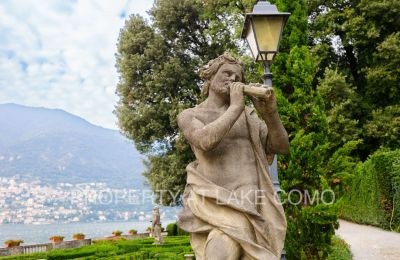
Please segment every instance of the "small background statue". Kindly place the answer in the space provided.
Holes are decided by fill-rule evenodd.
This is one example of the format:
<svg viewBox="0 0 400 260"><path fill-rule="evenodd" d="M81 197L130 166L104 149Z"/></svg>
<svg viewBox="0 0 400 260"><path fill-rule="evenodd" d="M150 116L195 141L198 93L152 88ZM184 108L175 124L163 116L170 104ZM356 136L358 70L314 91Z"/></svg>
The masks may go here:
<svg viewBox="0 0 400 260"><path fill-rule="evenodd" d="M155 244L161 244L163 243L161 234L162 230L160 218L159 208L158 207L154 207L153 211L152 230L152 235L155 239L154 245Z"/></svg>

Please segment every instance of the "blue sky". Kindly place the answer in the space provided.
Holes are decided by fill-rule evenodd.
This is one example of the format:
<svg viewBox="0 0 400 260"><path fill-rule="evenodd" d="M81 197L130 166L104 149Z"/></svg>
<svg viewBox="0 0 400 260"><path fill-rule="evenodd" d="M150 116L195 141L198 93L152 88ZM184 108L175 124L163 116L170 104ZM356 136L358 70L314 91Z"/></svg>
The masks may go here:
<svg viewBox="0 0 400 260"><path fill-rule="evenodd" d="M115 67L115 57L116 47L119 31L130 14L137 13L147 17L146 13L152 6L154 0L134 0L130 1L114 0L51 0L41 1L29 0L0 0L0 104L7 103L15 103L30 106L38 106L52 108L59 108L84 118L94 124L109 128L117 129L116 119L112 112L118 99L115 93L118 76Z"/></svg>

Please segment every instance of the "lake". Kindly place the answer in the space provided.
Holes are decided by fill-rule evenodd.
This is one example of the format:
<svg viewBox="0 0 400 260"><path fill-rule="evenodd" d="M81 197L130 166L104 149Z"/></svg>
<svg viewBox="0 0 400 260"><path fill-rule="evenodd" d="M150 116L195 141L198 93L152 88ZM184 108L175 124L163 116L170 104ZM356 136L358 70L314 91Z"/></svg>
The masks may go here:
<svg viewBox="0 0 400 260"><path fill-rule="evenodd" d="M128 221L124 222L112 222L90 223L76 223L54 224L42 224L38 225L30 224L6 224L0 225L0 247L3 247L3 242L9 239L21 239L24 241L24 245L42 243L48 243L51 236L56 235L60 235L65 237L65 240L72 240L72 235L75 233L84 233L87 238L96 238L110 236L113 231L118 230L123 231L123 234L128 234L128 230L135 229L139 232L144 232L152 223L148 221ZM177 221L175 220L162 220L162 226L165 227L170 223Z"/></svg>

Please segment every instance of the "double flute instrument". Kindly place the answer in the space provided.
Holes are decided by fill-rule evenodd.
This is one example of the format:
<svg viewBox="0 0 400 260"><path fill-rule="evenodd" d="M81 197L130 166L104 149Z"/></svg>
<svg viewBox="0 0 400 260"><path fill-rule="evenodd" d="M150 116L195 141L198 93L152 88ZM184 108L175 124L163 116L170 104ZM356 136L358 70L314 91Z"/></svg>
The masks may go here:
<svg viewBox="0 0 400 260"><path fill-rule="evenodd" d="M243 89L244 94L251 96L260 97L270 97L273 91L271 87L262 87L249 85L245 85Z"/></svg>

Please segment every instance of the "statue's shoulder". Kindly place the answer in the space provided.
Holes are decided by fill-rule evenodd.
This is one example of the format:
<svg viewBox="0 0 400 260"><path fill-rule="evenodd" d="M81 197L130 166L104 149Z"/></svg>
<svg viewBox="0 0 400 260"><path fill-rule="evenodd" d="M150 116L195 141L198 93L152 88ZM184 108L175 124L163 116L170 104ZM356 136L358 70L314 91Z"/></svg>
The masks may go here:
<svg viewBox="0 0 400 260"><path fill-rule="evenodd" d="M198 113L196 107L192 108L189 108L184 110L178 114L177 120L179 128L183 129L187 128L188 124L195 118L197 113Z"/></svg>
<svg viewBox="0 0 400 260"><path fill-rule="evenodd" d="M181 118L195 117L202 114L206 111L206 108L203 103L199 103L201 104L197 105L194 107L186 109L179 113L178 117L178 121L180 117Z"/></svg>
<svg viewBox="0 0 400 260"><path fill-rule="evenodd" d="M178 117L177 118L178 122L178 126L182 129L185 129L194 119L203 123L206 123L210 113L209 109L202 103L194 107L186 109L179 113Z"/></svg>
<svg viewBox="0 0 400 260"><path fill-rule="evenodd" d="M196 107L192 108L190 108L186 109L179 113L177 119L178 117L178 122L186 118L187 118L195 116L196 112Z"/></svg>

